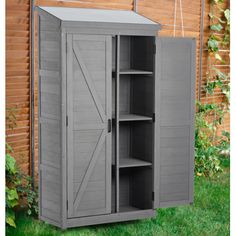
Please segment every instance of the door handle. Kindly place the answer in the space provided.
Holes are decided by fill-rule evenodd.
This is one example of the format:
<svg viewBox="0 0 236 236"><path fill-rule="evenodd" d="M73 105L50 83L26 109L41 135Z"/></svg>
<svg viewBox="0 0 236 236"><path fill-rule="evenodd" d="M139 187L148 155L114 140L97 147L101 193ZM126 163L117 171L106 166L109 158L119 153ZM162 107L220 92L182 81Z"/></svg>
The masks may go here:
<svg viewBox="0 0 236 236"><path fill-rule="evenodd" d="M111 119L108 119L108 133L110 133L112 128Z"/></svg>

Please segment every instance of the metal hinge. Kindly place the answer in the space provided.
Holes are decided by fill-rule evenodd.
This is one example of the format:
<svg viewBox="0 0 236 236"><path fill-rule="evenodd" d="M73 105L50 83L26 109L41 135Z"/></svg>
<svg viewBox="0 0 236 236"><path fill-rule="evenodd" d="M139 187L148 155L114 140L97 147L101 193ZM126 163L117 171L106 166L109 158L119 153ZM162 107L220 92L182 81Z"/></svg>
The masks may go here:
<svg viewBox="0 0 236 236"><path fill-rule="evenodd" d="M155 197L155 193L153 191L152 193L152 201L154 201Z"/></svg>
<svg viewBox="0 0 236 236"><path fill-rule="evenodd" d="M66 116L66 125L68 128L68 116Z"/></svg>
<svg viewBox="0 0 236 236"><path fill-rule="evenodd" d="M68 199L66 205L68 211Z"/></svg>
<svg viewBox="0 0 236 236"><path fill-rule="evenodd" d="M156 54L156 44L153 44L153 53Z"/></svg>
<svg viewBox="0 0 236 236"><path fill-rule="evenodd" d="M152 120L153 118L153 122L155 122L156 116L155 118L155 113L153 113Z"/></svg>

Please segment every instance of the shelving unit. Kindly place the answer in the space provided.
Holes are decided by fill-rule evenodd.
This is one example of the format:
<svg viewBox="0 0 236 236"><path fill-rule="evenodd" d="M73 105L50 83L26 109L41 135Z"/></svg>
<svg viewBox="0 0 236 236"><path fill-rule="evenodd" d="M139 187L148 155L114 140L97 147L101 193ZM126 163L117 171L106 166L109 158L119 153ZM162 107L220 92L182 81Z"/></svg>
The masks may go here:
<svg viewBox="0 0 236 236"><path fill-rule="evenodd" d="M113 202L115 199L115 208L117 212L127 212L138 211L141 209L151 209L152 176L153 154L152 150L153 136L153 119L154 95L153 91L154 85L154 76L153 71L154 67L153 60L153 55L150 51L153 44L153 37L118 36L113 40L113 44L115 56L113 54L113 104L114 108L113 117L113 124L115 127L115 147L113 159L113 169L115 181L115 196L113 196Z"/></svg>

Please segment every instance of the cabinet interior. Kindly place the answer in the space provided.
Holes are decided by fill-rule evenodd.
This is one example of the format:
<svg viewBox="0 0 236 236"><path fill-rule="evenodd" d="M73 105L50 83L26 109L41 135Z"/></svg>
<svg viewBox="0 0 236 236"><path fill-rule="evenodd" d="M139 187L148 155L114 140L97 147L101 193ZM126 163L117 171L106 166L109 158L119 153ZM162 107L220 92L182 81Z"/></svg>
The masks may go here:
<svg viewBox="0 0 236 236"><path fill-rule="evenodd" d="M152 209L153 175L153 145L154 139L153 124L154 102L154 57L153 53L154 37L134 36L115 36L112 41L112 113L113 117L112 140L112 212L118 212L135 211L139 209Z"/></svg>

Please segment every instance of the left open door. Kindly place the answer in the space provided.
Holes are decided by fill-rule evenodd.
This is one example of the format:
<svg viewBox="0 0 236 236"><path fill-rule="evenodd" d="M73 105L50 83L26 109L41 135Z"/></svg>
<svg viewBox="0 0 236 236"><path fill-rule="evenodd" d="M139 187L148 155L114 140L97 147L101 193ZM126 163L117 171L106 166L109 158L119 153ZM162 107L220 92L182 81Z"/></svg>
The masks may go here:
<svg viewBox="0 0 236 236"><path fill-rule="evenodd" d="M95 35L73 35L69 34L67 37L67 113L68 117L67 132L67 170L68 178L67 182L68 190L68 218L94 215L107 214L111 213L111 118L111 81L112 71L111 67L112 55L112 40L111 36Z"/></svg>

